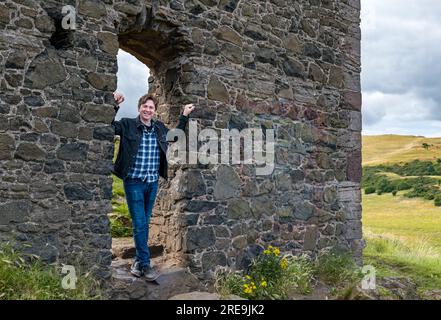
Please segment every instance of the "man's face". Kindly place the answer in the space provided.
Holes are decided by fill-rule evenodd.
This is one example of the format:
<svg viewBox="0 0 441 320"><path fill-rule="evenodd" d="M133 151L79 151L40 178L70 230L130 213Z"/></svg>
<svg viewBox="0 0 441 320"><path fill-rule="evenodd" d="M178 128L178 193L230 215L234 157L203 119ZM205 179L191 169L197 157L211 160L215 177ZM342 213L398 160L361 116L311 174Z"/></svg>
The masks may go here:
<svg viewBox="0 0 441 320"><path fill-rule="evenodd" d="M145 121L143 122L147 121L147 122L151 120L155 114L155 105L153 101L152 100L148 100L145 103L141 104L140 108L139 106L139 113L141 120Z"/></svg>

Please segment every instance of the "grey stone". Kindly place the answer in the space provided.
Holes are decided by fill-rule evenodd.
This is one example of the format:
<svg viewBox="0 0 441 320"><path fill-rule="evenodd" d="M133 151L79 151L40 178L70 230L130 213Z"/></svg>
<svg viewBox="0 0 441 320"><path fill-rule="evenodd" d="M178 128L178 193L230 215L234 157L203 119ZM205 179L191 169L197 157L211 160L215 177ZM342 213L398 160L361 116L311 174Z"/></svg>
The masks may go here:
<svg viewBox="0 0 441 320"><path fill-rule="evenodd" d="M0 225L6 225L12 222L22 222L26 221L30 213L30 207L28 202L24 201L15 201L11 202L0 204Z"/></svg>
<svg viewBox="0 0 441 320"><path fill-rule="evenodd" d="M111 141L113 141L114 137L114 130L111 126L107 126L105 127L98 127L93 129L93 139Z"/></svg>
<svg viewBox="0 0 441 320"><path fill-rule="evenodd" d="M307 226L304 238L303 250L307 251L314 250L316 246L318 234L318 231L317 226L313 225L309 226Z"/></svg>
<svg viewBox="0 0 441 320"><path fill-rule="evenodd" d="M88 189L88 188L81 184L77 183L72 183L74 184L68 184L64 186L64 192L66 196L67 199L72 200L90 200L94 199L92 194Z"/></svg>
<svg viewBox="0 0 441 320"><path fill-rule="evenodd" d="M227 264L227 260L224 252L220 251L217 251L213 252L207 252L202 255L202 269L205 271L211 270L218 266L224 266Z"/></svg>
<svg viewBox="0 0 441 320"><path fill-rule="evenodd" d="M43 161L46 157L47 155L45 151L38 146L32 143L24 142L19 144L16 151L14 155L15 158L18 158L27 161Z"/></svg>
<svg viewBox="0 0 441 320"><path fill-rule="evenodd" d="M40 96L36 95L38 96L28 96L24 97L24 101L28 106L39 107L44 105L45 103L44 99Z"/></svg>
<svg viewBox="0 0 441 320"><path fill-rule="evenodd" d="M64 162L60 160L56 159L51 159L47 161L46 160L44 167L44 172L51 174L57 172L64 172L65 170Z"/></svg>
<svg viewBox="0 0 441 320"><path fill-rule="evenodd" d="M78 10L79 14L89 16L97 19L102 17L106 15L106 13L107 13L105 4L99 1L93 0L81 0L79 1Z"/></svg>
<svg viewBox="0 0 441 320"><path fill-rule="evenodd" d="M71 122L63 122L54 120L51 125L51 129L52 133L53 133L60 136L71 138L75 138L78 134L78 130L77 125Z"/></svg>
<svg viewBox="0 0 441 320"><path fill-rule="evenodd" d="M248 202L242 199L234 199L229 202L227 211L228 215L229 218L234 219L249 218L251 214L251 210Z"/></svg>
<svg viewBox="0 0 441 320"><path fill-rule="evenodd" d="M214 232L213 227L200 227L190 226L187 230L185 238L185 247L186 251L192 251L196 249L202 249L207 248L214 245L216 240Z"/></svg>
<svg viewBox="0 0 441 320"><path fill-rule="evenodd" d="M216 182L214 190L214 195L216 199L221 200L230 198L234 197L238 193L240 186L240 180L233 168L225 165L221 165L217 170L216 175Z"/></svg>
<svg viewBox="0 0 441 320"><path fill-rule="evenodd" d="M15 142L14 137L8 134L0 134L0 160L9 160L13 158L12 155L12 151L16 150L15 149Z"/></svg>
<svg viewBox="0 0 441 320"><path fill-rule="evenodd" d="M208 84L207 90L208 98L215 100L221 101L227 103L229 99L229 95L227 90L225 86L217 77L213 76L212 76Z"/></svg>
<svg viewBox="0 0 441 320"><path fill-rule="evenodd" d="M300 220L306 221L313 216L314 212L314 206L308 202L305 201L305 202L298 204L295 208L294 213L294 217Z"/></svg>
<svg viewBox="0 0 441 320"><path fill-rule="evenodd" d="M99 73L92 72L87 75L87 81L95 88L99 90L111 91L115 91L116 89L116 76L114 75L99 74Z"/></svg>
<svg viewBox="0 0 441 320"><path fill-rule="evenodd" d="M114 116L114 110L112 106L106 105L102 105L86 104L86 105L82 113L82 118L87 121L90 122L101 122L110 124Z"/></svg>
<svg viewBox="0 0 441 320"><path fill-rule="evenodd" d="M27 56L25 52L21 52L18 51L11 53L8 57L5 64L5 68L18 69L23 69L25 66L27 60Z"/></svg>
<svg viewBox="0 0 441 320"><path fill-rule="evenodd" d="M287 59L283 62L282 66L284 71L287 76L304 78L304 68L303 64L295 60L291 59Z"/></svg>
<svg viewBox="0 0 441 320"><path fill-rule="evenodd" d="M271 201L269 196L265 195L264 196L260 196L254 197L251 201L251 208L253 216L258 219L262 217L264 215L270 216L274 214L276 210L275 211L274 203Z"/></svg>
<svg viewBox="0 0 441 320"><path fill-rule="evenodd" d="M57 151L57 157L62 160L80 161L86 159L88 146L86 144L82 143L69 143L61 146Z"/></svg>
<svg viewBox="0 0 441 320"><path fill-rule="evenodd" d="M67 74L63 65L60 61L56 54L51 51L45 51L36 57L31 63L26 73L25 78L25 85L31 88L36 89L42 89L59 83L66 79Z"/></svg>

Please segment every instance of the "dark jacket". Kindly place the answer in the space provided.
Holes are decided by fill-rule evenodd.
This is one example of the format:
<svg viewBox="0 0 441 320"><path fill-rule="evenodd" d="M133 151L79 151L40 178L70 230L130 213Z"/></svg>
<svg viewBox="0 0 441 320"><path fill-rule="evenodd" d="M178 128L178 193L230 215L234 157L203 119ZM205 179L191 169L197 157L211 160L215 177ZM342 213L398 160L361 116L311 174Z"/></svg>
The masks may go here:
<svg viewBox="0 0 441 320"><path fill-rule="evenodd" d="M114 118L112 121L112 125L115 131L115 135L120 135L120 142L118 155L114 165L113 173L121 179L124 179L127 175L131 166L135 160L143 131L142 128L143 123L140 121L139 116L135 118L123 118L117 122ZM168 178L167 172L168 166L166 155L167 153L168 143L166 140L166 136L169 129L159 120L152 121L153 125L155 128L156 136L160 152L160 158L159 175L166 179ZM184 130L189 118L181 114L177 128L183 130ZM118 111L119 107L115 106L115 111Z"/></svg>

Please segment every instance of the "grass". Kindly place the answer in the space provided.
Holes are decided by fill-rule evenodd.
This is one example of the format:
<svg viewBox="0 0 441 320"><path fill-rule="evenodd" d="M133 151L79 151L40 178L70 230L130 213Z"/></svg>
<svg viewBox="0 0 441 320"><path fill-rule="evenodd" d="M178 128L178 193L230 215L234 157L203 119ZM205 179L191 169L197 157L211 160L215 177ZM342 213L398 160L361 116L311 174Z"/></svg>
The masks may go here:
<svg viewBox="0 0 441 320"><path fill-rule="evenodd" d="M102 299L102 294L99 288L99 283L89 275L77 275L76 289L63 289L62 284L62 280L65 275L61 273L61 266L53 265L48 266L43 264L36 256L26 256L18 253L8 247L4 246L0 251L0 300L79 300Z"/></svg>
<svg viewBox="0 0 441 320"><path fill-rule="evenodd" d="M380 196L375 194L363 195L362 201L363 209L363 220L364 230L369 233L384 235L390 235L398 238L403 241L412 242L418 242L422 240L441 251L441 208L434 206L432 201L424 200L420 198L405 198L401 196L406 192L401 190L395 197L390 194L384 194Z"/></svg>
<svg viewBox="0 0 441 320"><path fill-rule="evenodd" d="M441 288L441 208L433 206L433 202L417 198L402 198L403 192L398 192L396 198L390 194L384 194L380 196L375 194L363 195L363 230L367 246L364 251L364 265L371 264L376 266L378 276L405 276L410 278L416 283L420 293Z"/></svg>
<svg viewBox="0 0 441 320"><path fill-rule="evenodd" d="M112 203L113 212L109 216L111 227L111 233L112 237L128 237L132 236L132 225L127 203L124 192L123 184L122 180L117 177L113 175Z"/></svg>
<svg viewBox="0 0 441 320"><path fill-rule="evenodd" d="M427 138L419 136L384 135L380 135L376 136L362 136L362 147L362 162L363 166L368 165L374 165L388 163L393 163L406 162L417 159L422 160L436 160L437 158L441 158L441 138ZM430 146L427 149L423 147L423 142Z"/></svg>

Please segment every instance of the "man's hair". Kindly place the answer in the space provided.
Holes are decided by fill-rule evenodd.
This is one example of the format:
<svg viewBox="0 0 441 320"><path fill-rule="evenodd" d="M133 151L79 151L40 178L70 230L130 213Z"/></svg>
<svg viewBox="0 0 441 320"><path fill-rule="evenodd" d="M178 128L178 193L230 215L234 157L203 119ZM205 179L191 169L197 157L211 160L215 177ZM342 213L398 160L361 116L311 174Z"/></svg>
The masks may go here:
<svg viewBox="0 0 441 320"><path fill-rule="evenodd" d="M153 101L155 108L156 111L157 107L157 101L155 97L151 95L147 94L141 96L138 102L138 109L139 109L141 105L145 103L149 100Z"/></svg>

